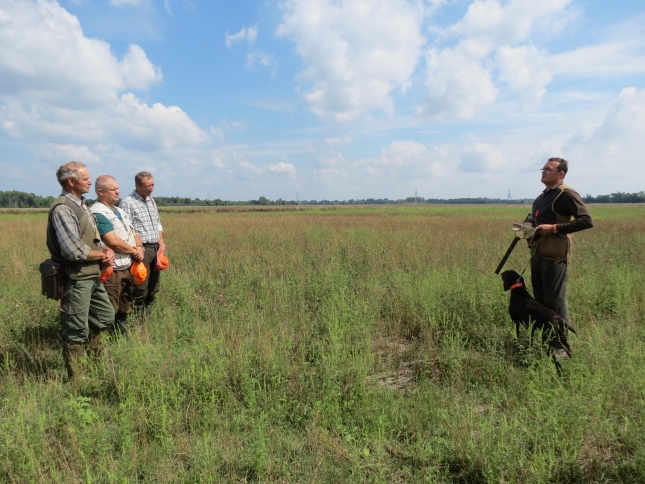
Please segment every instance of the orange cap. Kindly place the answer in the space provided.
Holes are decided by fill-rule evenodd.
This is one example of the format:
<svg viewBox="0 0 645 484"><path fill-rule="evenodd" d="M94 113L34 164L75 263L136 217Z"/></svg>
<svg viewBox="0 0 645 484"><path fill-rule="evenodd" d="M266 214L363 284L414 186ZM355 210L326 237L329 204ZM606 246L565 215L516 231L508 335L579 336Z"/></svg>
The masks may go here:
<svg viewBox="0 0 645 484"><path fill-rule="evenodd" d="M161 249L160 249L157 254L156 263L156 271L166 270L169 266L169 258L163 253Z"/></svg>
<svg viewBox="0 0 645 484"><path fill-rule="evenodd" d="M101 272L99 278L99 282L103 283L108 280L113 273L113 268L110 264L110 266L104 267Z"/></svg>
<svg viewBox="0 0 645 484"><path fill-rule="evenodd" d="M130 268L130 272L133 277L134 275L134 281L137 285L142 283L146 280L148 273L145 265L140 261L134 261Z"/></svg>

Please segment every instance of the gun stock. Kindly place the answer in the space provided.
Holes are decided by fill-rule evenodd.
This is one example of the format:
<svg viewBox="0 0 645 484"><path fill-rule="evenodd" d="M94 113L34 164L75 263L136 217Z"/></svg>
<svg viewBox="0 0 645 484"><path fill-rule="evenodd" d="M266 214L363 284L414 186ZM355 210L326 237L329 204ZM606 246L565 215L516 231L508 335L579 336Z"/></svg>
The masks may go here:
<svg viewBox="0 0 645 484"><path fill-rule="evenodd" d="M515 237L511 243L505 254L496 269L494 274L499 274L504 265L514 249L518 241L521 240L519 237ZM523 223L525 223L532 220L532 215L530 212L525 219Z"/></svg>

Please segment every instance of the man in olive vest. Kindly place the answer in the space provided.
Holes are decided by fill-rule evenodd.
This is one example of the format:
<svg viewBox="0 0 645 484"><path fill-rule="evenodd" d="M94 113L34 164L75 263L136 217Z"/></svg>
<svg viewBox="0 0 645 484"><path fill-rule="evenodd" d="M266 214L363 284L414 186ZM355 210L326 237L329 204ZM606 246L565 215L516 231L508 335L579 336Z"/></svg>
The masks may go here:
<svg viewBox="0 0 645 484"><path fill-rule="evenodd" d="M47 244L52 260L63 264L65 276L65 295L60 304L60 321L62 329L63 355L70 380L76 380L81 374L81 359L84 353L84 344L89 340L89 348L97 354L100 350L102 337L114 321L114 312L104 287L98 280L102 264L110 264L114 262L114 253L109 248L101 246L94 216L85 205L83 194L88 193L92 183L87 169L84 164L72 161L61 166L55 174L63 190L61 196L56 199L50 208L47 229Z"/></svg>
<svg viewBox="0 0 645 484"><path fill-rule="evenodd" d="M578 193L563 183L568 169L568 162L561 158L550 158L541 170L541 180L546 188L534 202L532 207L533 225L536 229L536 236L530 241L531 253L531 279L535 299L560 315L570 323L567 299L567 271L571 258L572 233L591 228L593 225L591 215Z"/></svg>
<svg viewBox="0 0 645 484"><path fill-rule="evenodd" d="M97 196L97 202L91 206L91 211L96 218L98 229L102 242L115 252L115 260L112 266L114 271L104 284L115 312L115 330L125 335L127 331L126 321L132 306L133 279L129 271L133 260L143 260L144 251L141 239L135 232L129 217L115 205L119 200L119 186L116 179L107 175L102 175L95 180L95 189Z"/></svg>

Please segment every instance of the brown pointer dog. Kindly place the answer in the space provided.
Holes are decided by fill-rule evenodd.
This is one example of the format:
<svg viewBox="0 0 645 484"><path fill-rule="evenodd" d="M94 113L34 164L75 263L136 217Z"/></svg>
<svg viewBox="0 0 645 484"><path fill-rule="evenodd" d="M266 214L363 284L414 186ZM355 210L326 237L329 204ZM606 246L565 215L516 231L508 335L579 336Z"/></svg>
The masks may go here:
<svg viewBox="0 0 645 484"><path fill-rule="evenodd" d="M531 338L536 329L542 329L543 342L547 342L554 351L553 359L559 375L561 372L561 366L555 355L555 350L564 349L570 358L571 350L567 340L567 329L575 333L575 329L568 324L566 320L554 311L536 301L525 288L524 280L521 275L509 269L501 274L504 291L511 291L509 314L516 325L516 335L519 340L519 333L520 323L524 324L528 329L532 323Z"/></svg>

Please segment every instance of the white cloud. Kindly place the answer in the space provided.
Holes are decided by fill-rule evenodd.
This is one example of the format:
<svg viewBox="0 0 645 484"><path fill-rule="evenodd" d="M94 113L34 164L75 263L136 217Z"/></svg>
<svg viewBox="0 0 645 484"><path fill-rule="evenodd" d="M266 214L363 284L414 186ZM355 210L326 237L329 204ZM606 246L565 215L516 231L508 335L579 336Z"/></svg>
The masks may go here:
<svg viewBox="0 0 645 484"><path fill-rule="evenodd" d="M241 160L237 162L242 169L237 171L238 178L245 179L249 179L249 177L254 176L261 175L265 174L265 169L262 167L244 160ZM233 154L237 157L236 153Z"/></svg>
<svg viewBox="0 0 645 484"><path fill-rule="evenodd" d="M86 146L89 151L97 144L109 145L129 161L134 157L122 149L152 152L169 151L163 155L183 160L200 145L209 140L209 136L178 107L143 103L128 89L146 89L162 80L161 69L152 64L139 46L132 44L120 62L112 53L109 44L103 41L86 37L77 18L69 13L56 2L47 0L29 1L6 0L0 6L0 17L3 22L0 39L0 131L11 137L32 139L45 137L55 144L62 146Z"/></svg>
<svg viewBox="0 0 645 484"><path fill-rule="evenodd" d="M133 143L137 148L149 150L161 149L166 150L171 150L182 147L187 148L197 145L207 140L207 136L186 113L176 106L165 106L157 102L151 106L141 102L132 94L123 94L116 110L117 115L112 118L112 130L117 133L127 142ZM128 123L124 125L118 124L127 119Z"/></svg>
<svg viewBox="0 0 645 484"><path fill-rule="evenodd" d="M131 6L136 6L149 5L151 4L151 0L109 0L109 4L116 7Z"/></svg>
<svg viewBox="0 0 645 484"><path fill-rule="evenodd" d="M450 27L439 31L439 37L447 39L455 37L459 39L455 45L443 48L434 46L426 52L427 84L427 98L416 110L418 115L430 117L437 121L460 120L472 118L477 112L491 104L498 98L499 89L494 83L493 72L499 70L501 80L517 95L523 110L535 110L545 91L545 87L551 79L548 51L541 51L531 44L517 46L513 45L527 40L534 31L542 30L546 36L561 28L573 15L567 9L572 0L512 0L503 4L496 0L476 0L470 4L464 17Z"/></svg>
<svg viewBox="0 0 645 484"><path fill-rule="evenodd" d="M411 84L411 77L416 67L425 40L421 33L424 10L423 2L415 0L312 0L287 0L282 4L283 14L282 23L277 30L277 35L292 38L305 66L297 79L304 84L311 84L304 96L313 112L322 117L329 117L339 121L347 121L373 111L393 112L393 103L390 94L394 89L406 90Z"/></svg>
<svg viewBox="0 0 645 484"><path fill-rule="evenodd" d="M36 149L36 156L40 158L60 164L66 161L76 161L87 164L95 164L100 162L100 158L87 147L73 144L58 144L48 143Z"/></svg>
<svg viewBox="0 0 645 484"><path fill-rule="evenodd" d="M463 44L455 47L442 50L432 49L428 51L426 61L428 75L427 82L428 93L426 101L422 105L418 106L416 111L417 115L426 116L439 120L466 119L471 118L479 109L492 103L497 98L498 90L492 80L490 72L484 67L478 58L470 56Z"/></svg>
<svg viewBox="0 0 645 484"><path fill-rule="evenodd" d="M121 63L121 67L124 83L128 88L139 89L146 89L151 85L162 81L161 69L151 64L142 48L137 45L130 45L128 50Z"/></svg>
<svg viewBox="0 0 645 484"><path fill-rule="evenodd" d="M472 38L478 38L482 43L490 45L491 49L498 46L525 40L540 20L543 24L554 23L558 25L563 13L572 0L511 0L503 4L496 0L476 0L469 5L467 12L462 19L445 31L445 35L454 35Z"/></svg>
<svg viewBox="0 0 645 484"><path fill-rule="evenodd" d="M512 90L517 93L522 107L526 110L532 110L536 109L540 100L546 91L545 86L550 82L552 77L548 67L548 58L546 53L542 52L532 45L514 48L507 46L503 46L498 49L496 56L496 60L500 70L500 78L507 83Z"/></svg>
<svg viewBox="0 0 645 484"><path fill-rule="evenodd" d="M263 51L255 51L247 54L246 58L247 62L246 64L249 69L257 65L264 67L271 67L273 68L272 72L275 73L275 67L278 65L273 55L267 53Z"/></svg>
<svg viewBox="0 0 645 484"><path fill-rule="evenodd" d="M387 147L383 149L381 155L378 160L382 166L406 166L414 164L429 162L428 151L425 145L412 141L394 141Z"/></svg>
<svg viewBox="0 0 645 484"><path fill-rule="evenodd" d="M381 150L381 156L359 160L359 167L374 179L379 179L380 182L390 182L397 178L417 178L421 179L439 175L444 172L443 161L446 155L442 151L443 147L428 147L420 143L410 140L397 140Z"/></svg>
<svg viewBox="0 0 645 484"><path fill-rule="evenodd" d="M587 177L595 180L596 194L609 193L607 186L613 186L613 190L630 191L638 191L643 189L642 176L635 176L643 171L643 139L645 139L645 91L631 87L623 89L614 101L600 124L594 127L583 127L575 133L562 149L564 156L571 161L583 166L581 170Z"/></svg>
<svg viewBox="0 0 645 484"><path fill-rule="evenodd" d="M225 138L225 136L224 131L220 128L211 126L210 128L210 132L213 137L214 138L221 141Z"/></svg>
<svg viewBox="0 0 645 484"><path fill-rule="evenodd" d="M42 0L36 2L28 1L6 0L0 7L0 13L3 23L0 33L0 95L28 95L30 99L49 102L70 107L105 100L126 89L144 89L162 81L161 70L150 62L139 46L131 45L123 60L119 61L110 50L110 45L104 41L85 37L78 19L62 8L58 3Z"/></svg>
<svg viewBox="0 0 645 484"><path fill-rule="evenodd" d="M217 150L213 150L211 153L211 159L213 163L213 166L219 169L226 169L226 166L221 157L219 152Z"/></svg>
<svg viewBox="0 0 645 484"><path fill-rule="evenodd" d="M601 44L581 47L573 50L553 55L550 60L551 68L555 74L571 77L616 77L628 75L645 73L645 55L643 55L643 36L636 40L624 41L612 41Z"/></svg>
<svg viewBox="0 0 645 484"><path fill-rule="evenodd" d="M232 44L240 42L246 40L248 44L252 44L255 40L258 34L257 26L251 26L253 27L243 28L238 32L234 34L230 34L226 30L225 37L225 43L228 49L232 48Z"/></svg>
<svg viewBox="0 0 645 484"><path fill-rule="evenodd" d="M482 143L475 143L475 145L467 148L462 151L460 155L460 160L459 167L462 171L469 172L482 172L497 171L506 166L507 163L502 153L495 149L490 145Z"/></svg>
<svg viewBox="0 0 645 484"><path fill-rule="evenodd" d="M334 150L330 150L326 152L320 153L316 156L316 166L325 167L341 166L345 164L345 159L342 153L338 152Z"/></svg>
<svg viewBox="0 0 645 484"><path fill-rule="evenodd" d="M291 177L296 177L296 169L294 165L290 163L280 162L279 163L273 164L268 165L267 168L270 173L280 175L287 175Z"/></svg>
<svg viewBox="0 0 645 484"><path fill-rule="evenodd" d="M335 168L322 168L314 171L314 180L324 183L331 183L339 181L339 180L348 179L348 175L339 169Z"/></svg>
<svg viewBox="0 0 645 484"><path fill-rule="evenodd" d="M328 146L347 145L351 144L353 142L353 138L350 134L346 134L340 137L328 138L327 139L326 137L325 142Z"/></svg>

